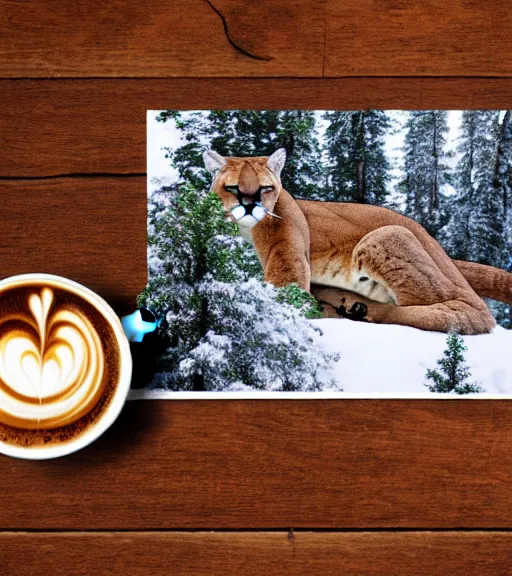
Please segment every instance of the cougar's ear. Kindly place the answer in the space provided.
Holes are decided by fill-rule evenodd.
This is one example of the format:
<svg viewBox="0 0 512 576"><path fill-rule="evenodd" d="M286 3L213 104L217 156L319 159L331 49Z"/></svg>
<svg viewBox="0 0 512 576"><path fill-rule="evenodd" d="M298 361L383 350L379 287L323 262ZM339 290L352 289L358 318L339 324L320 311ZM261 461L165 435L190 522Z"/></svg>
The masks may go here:
<svg viewBox="0 0 512 576"><path fill-rule="evenodd" d="M267 161L267 165L272 172L279 178L282 170L284 166L286 159L286 152L285 148L281 148L276 151L269 157Z"/></svg>
<svg viewBox="0 0 512 576"><path fill-rule="evenodd" d="M207 170L212 174L214 174L222 168L226 163L225 158L213 150L208 148L203 154L203 158L204 164Z"/></svg>

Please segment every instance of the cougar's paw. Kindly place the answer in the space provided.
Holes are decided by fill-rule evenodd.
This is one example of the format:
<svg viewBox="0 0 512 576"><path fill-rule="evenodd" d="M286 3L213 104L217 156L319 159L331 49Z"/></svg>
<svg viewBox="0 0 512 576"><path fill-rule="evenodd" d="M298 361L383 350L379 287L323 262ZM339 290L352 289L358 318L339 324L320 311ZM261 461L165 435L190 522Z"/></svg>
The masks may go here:
<svg viewBox="0 0 512 576"><path fill-rule="evenodd" d="M336 312L341 316L355 321L363 321L368 322L368 319L366 318L368 310L366 304L357 301L352 304L349 310L345 305L347 300L344 297L341 304L336 308Z"/></svg>

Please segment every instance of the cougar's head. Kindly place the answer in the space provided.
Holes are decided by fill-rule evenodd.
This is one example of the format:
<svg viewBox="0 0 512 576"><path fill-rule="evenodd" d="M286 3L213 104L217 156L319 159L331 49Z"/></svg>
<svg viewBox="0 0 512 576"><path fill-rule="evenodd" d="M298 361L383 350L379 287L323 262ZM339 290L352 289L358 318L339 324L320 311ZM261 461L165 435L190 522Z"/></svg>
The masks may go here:
<svg viewBox="0 0 512 576"><path fill-rule="evenodd" d="M280 175L286 159L286 150L282 147L268 157L249 157L245 158L231 157L224 157L212 150L207 150L203 155L205 166L213 176L212 191L218 195L222 202L226 214L241 226L252 228L267 216L276 217L273 211L281 190L281 182Z"/></svg>

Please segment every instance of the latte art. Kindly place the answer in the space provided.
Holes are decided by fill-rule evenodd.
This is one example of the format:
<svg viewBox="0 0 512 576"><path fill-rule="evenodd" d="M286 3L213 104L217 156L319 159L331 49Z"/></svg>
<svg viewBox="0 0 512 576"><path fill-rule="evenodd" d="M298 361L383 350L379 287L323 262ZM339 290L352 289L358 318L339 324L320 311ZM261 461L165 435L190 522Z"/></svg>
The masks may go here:
<svg viewBox="0 0 512 576"><path fill-rule="evenodd" d="M132 374L132 362L130 346L119 317L105 300L88 288L70 279L50 274L34 273L15 276L0 280L0 454L35 460L60 457L85 447L106 431L119 415L128 395Z"/></svg>
<svg viewBox="0 0 512 576"><path fill-rule="evenodd" d="M48 287L40 287L26 295L26 307L0 318L0 423L24 430L51 429L71 424L89 412L102 396L105 387L104 358L100 337L90 320L77 308L56 302L54 291Z"/></svg>

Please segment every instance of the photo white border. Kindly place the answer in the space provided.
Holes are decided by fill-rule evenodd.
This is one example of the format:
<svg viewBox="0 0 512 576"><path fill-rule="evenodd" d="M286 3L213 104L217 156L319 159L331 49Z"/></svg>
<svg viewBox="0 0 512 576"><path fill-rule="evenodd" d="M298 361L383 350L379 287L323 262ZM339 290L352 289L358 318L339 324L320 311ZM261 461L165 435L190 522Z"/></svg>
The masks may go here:
<svg viewBox="0 0 512 576"><path fill-rule="evenodd" d="M377 399L398 400L512 400L512 395L508 394L501 395L481 393L460 395L449 393L435 393L400 395L390 394L371 394L363 396L349 393L321 391L317 392L284 392L260 391L220 392L183 392L160 389L146 389L132 389L128 396L128 401L145 400L176 400L180 401L199 400L335 400L373 400Z"/></svg>

